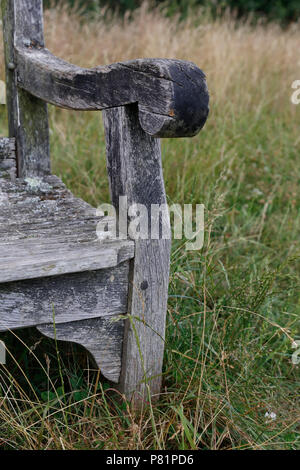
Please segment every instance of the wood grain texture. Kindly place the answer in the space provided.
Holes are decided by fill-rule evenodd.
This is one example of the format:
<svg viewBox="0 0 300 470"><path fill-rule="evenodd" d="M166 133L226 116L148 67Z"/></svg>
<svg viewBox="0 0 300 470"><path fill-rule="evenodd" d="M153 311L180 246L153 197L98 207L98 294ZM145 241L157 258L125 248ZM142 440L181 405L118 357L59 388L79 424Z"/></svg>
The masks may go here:
<svg viewBox="0 0 300 470"><path fill-rule="evenodd" d="M37 279L0 284L0 331L27 327L52 322L54 313L56 324L79 320L127 313L129 261L127 261L113 268L89 272L80 273Z"/></svg>
<svg viewBox="0 0 300 470"><path fill-rule="evenodd" d="M9 128L9 136L16 138L17 164L18 177L46 175L50 173L49 141L47 107L45 103L19 87L17 81L18 69L17 65L16 48L18 44L23 44L27 37L36 44L43 45L43 25L42 0L36 0L32 2L24 0L2 0L3 28L6 74L7 105Z"/></svg>
<svg viewBox="0 0 300 470"><path fill-rule="evenodd" d="M0 160L11 159L15 160L16 156L15 151L15 139L11 138L6 138L2 137L4 138L0 138Z"/></svg>
<svg viewBox="0 0 300 470"><path fill-rule="evenodd" d="M163 354L164 350L165 325L168 291L171 238L169 234L169 239L147 240L135 240L135 257L132 264L130 301L129 308L130 320L126 321L121 380L120 387L123 392L136 403L147 398L147 388L145 384L149 384L151 395L158 396L161 387ZM113 203L117 208L119 195L127 195L129 205L136 203L145 205L150 213L151 204L166 204L166 199L162 172L160 144L159 140L151 137L144 132L139 123L137 105L132 105L115 109L107 110L103 113L106 134L108 169ZM168 220L166 229L170 230Z"/></svg>
<svg viewBox="0 0 300 470"><path fill-rule="evenodd" d="M194 63L177 60L157 59L142 59L89 69L80 68L59 59L35 42L17 47L18 67L18 85L39 98L58 106L71 109L94 110L101 110L137 102L139 107L139 117L142 128L151 135L162 137L173 137L194 136L203 126L208 116L208 93L204 74Z"/></svg>
<svg viewBox="0 0 300 470"><path fill-rule="evenodd" d="M111 230L115 224L115 220L111 217L101 217L96 215L96 210L80 199L74 197L57 177L52 176L42 178L28 178L24 180L18 179L14 182L1 178L0 217L0 283L51 276L62 274L95 270L116 266L120 263L134 256L134 242L126 239L121 240L115 239ZM102 228L109 230L97 234L103 236L102 240L98 239L96 231L100 222Z"/></svg>
<svg viewBox="0 0 300 470"><path fill-rule="evenodd" d="M15 139L4 138L0 138L0 192L1 190L1 178L7 178L15 181L16 175L16 160L15 143Z"/></svg>
<svg viewBox="0 0 300 470"><path fill-rule="evenodd" d="M37 326L38 330L42 333L51 338L78 343L85 347L91 353L102 373L106 378L115 383L119 382L121 363L122 347L124 331L124 321L117 316L109 316L105 317L92 319L63 324L55 324L55 330L52 322L47 325Z"/></svg>

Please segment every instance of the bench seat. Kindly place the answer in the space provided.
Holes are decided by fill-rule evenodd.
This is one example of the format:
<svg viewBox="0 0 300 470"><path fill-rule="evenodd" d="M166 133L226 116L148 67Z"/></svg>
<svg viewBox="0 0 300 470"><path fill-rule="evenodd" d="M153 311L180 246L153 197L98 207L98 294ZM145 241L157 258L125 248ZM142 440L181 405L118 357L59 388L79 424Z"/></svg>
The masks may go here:
<svg viewBox="0 0 300 470"><path fill-rule="evenodd" d="M81 199L75 197L56 176L51 175L41 178L27 178L23 180L16 179L13 183L9 178L0 177L0 283L72 273L96 270L113 267L134 256L134 242L128 239L122 240L113 239L108 235L115 223L114 218L97 216L95 209ZM101 227L108 231L106 239L106 231L102 235L102 240L97 237L96 227L101 220Z"/></svg>
<svg viewBox="0 0 300 470"><path fill-rule="evenodd" d="M121 369L121 360L124 331L124 321L121 316L127 313L129 274L129 260L134 257L134 242L128 239L118 240L106 237L116 221L111 217L101 217L96 214L96 209L80 199L75 197L56 176L48 176L41 178L16 179L13 160L11 166L14 170L3 171L4 160L0 158L0 332L35 326L42 333L54 339L77 342L86 347L92 354L103 375L113 382L118 383ZM96 229L99 221L104 231L97 236Z"/></svg>

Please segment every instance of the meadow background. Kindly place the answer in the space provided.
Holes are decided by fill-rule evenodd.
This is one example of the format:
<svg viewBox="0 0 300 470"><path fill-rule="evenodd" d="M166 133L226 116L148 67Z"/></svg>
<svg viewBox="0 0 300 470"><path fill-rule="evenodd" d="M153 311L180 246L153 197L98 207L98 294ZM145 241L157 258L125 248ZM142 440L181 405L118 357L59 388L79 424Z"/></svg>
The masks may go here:
<svg viewBox="0 0 300 470"><path fill-rule="evenodd" d="M146 405L139 415L98 373L81 347L46 340L33 329L1 334L10 351L8 363L0 368L0 449L300 449L300 365L292 365L293 341L300 339L300 246L300 180L300 106L291 104L292 82L300 77L300 31L298 23L283 26L271 21L253 21L226 11L220 16L213 15L211 10L198 7L190 14L173 16L145 3L123 16L98 7L92 15L68 9L66 1L45 11L45 34L47 47L56 55L79 65L88 67L142 57L165 57L191 60L206 72L211 99L211 110L207 124L199 135L191 139L167 139L162 141L163 165L169 203L205 203L205 245L200 252L186 252L184 242L173 242L162 396L158 402ZM109 200L105 163L105 145L100 112L70 112L49 106L53 172L59 175L75 194L96 205ZM5 107L0 105L0 135L7 135ZM0 79L4 80L3 45L0 41ZM265 413L276 413L276 419L269 419Z"/></svg>

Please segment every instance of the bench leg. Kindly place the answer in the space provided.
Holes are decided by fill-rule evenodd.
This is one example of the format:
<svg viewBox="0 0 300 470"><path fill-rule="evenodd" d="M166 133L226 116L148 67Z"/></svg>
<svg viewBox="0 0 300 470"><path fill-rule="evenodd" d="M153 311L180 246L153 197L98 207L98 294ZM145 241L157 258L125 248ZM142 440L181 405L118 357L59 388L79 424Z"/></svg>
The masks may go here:
<svg viewBox="0 0 300 470"><path fill-rule="evenodd" d="M131 287L131 292L129 296L129 318L126 322L120 388L126 397L138 405L148 400L150 396L157 399L161 386L168 290L171 239L170 234L169 218L164 217L160 223L160 229L158 239L151 239L151 213L152 205L160 206L166 204L166 197L162 172L160 142L143 131L139 123L137 106L133 105L128 106L107 110L103 113L106 136L108 173L110 181L111 196L114 206L119 209L119 196L127 196L128 208L133 204L141 204L147 208L148 220L148 234L147 239L136 239L135 257L132 262L130 283Z"/></svg>

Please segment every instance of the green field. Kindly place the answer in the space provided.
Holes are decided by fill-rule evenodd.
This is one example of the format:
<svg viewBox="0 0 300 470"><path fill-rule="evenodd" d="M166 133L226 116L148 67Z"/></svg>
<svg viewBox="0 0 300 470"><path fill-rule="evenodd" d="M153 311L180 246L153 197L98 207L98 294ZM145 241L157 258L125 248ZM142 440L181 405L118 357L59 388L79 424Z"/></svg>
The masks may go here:
<svg viewBox="0 0 300 470"><path fill-rule="evenodd" d="M292 363L293 341L300 340L300 132L300 106L291 104L292 82L300 77L300 25L284 30L275 25L251 27L247 22L237 24L228 17L214 22L200 14L179 24L143 7L131 22L113 19L106 26L100 17L92 23L82 23L75 15L62 10L48 10L45 21L47 47L61 57L81 65L89 66L140 57L166 57L192 60L206 72L211 98L211 113L204 129L196 138L162 141L164 175L169 203L205 203L205 244L200 252L186 252L183 241L173 241L162 396L157 403L146 405L140 416L99 376L80 347L57 344L43 338L34 330L0 334L12 353L7 366L0 366L0 448L12 449L300 449L300 366ZM50 107L51 146L53 169L76 194L96 206L109 200L105 163L105 146L101 114L63 111ZM0 105L0 135L7 135L5 107ZM276 413L276 419L272 420L264 415L271 412ZM4 78L3 66L0 62L0 78Z"/></svg>

